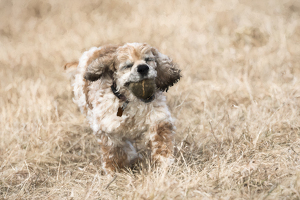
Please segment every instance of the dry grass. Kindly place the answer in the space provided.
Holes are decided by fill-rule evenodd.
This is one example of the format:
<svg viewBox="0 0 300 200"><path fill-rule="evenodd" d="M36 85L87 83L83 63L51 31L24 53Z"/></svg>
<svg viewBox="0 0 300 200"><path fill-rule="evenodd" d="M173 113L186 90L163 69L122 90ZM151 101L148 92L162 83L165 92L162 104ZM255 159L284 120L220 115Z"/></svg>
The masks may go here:
<svg viewBox="0 0 300 200"><path fill-rule="evenodd" d="M0 0L0 199L300 199L300 3L296 0L244 0L212 1L208 0L190 1L173 0L161 1L108 1L62 1L56 0L42 1ZM84 118L73 103L70 84L62 73L62 64L79 58L83 51L91 47L109 43L117 44L126 42L146 42L156 47L176 60L183 70L183 79L168 92L168 100L173 116L177 118L176 163L168 169L139 168L133 171L129 170L117 174L117 178L110 184L112 177L101 175L98 146Z"/></svg>

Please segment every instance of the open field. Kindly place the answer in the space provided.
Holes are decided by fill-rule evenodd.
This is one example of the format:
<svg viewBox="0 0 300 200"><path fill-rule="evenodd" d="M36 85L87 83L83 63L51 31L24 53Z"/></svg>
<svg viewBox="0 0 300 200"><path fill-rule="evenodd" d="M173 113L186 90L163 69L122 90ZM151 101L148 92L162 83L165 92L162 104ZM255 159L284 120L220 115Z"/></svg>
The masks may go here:
<svg viewBox="0 0 300 200"><path fill-rule="evenodd" d="M64 1L54 0L44 1L0 0L0 199L188 199L300 199L300 2L296 0L213 0L123 1L119 0L89 1ZM139 168L118 173L116 179L111 183L113 177L102 175L99 160L100 155L97 143L84 117L73 102L70 82L64 77L62 67L65 63L78 59L83 52L91 47L106 44L119 44L127 42L146 42L173 58L181 66L183 77L180 82L170 89L167 94L169 105L177 127L175 154L176 163L168 169Z"/></svg>

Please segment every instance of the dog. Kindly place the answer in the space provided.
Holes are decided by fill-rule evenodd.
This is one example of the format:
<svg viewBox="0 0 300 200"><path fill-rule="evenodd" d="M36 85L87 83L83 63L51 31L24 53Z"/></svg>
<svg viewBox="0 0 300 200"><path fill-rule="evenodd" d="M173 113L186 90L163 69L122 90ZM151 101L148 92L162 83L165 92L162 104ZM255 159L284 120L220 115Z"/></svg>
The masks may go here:
<svg viewBox="0 0 300 200"><path fill-rule="evenodd" d="M87 119L100 146L102 168L107 173L113 173L120 169L130 166L143 157L139 154L140 149L150 149L151 153L151 162L160 165L164 164L171 165L174 160L173 154L175 126L166 102L166 97L164 93L172 86L180 80L181 76L181 71L171 58L161 53L155 48L143 43L128 43L124 45L107 45L99 47L93 47L83 53L78 62L67 63L64 67L68 71L73 71L74 78L72 84L74 95L73 101L78 105L82 113L86 115Z"/></svg>

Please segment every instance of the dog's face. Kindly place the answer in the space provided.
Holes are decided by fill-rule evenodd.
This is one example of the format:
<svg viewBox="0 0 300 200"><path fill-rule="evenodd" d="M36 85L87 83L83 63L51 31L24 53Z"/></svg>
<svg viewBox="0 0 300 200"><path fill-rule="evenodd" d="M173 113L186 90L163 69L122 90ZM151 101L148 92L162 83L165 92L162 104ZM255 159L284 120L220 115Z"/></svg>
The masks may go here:
<svg viewBox="0 0 300 200"><path fill-rule="evenodd" d="M148 79L153 79L158 90L164 91L166 90L181 78L180 71L168 56L162 54L152 47L146 44L138 43L129 43L122 46L105 46L94 52L94 54L90 57L88 61L85 75L85 79L91 81L95 81L103 77L107 77L113 79L116 84L118 90L129 92L128 86L132 83L136 83Z"/></svg>
<svg viewBox="0 0 300 200"><path fill-rule="evenodd" d="M142 44L134 43L132 44L127 44L118 48L116 52L116 59L115 63L116 67L114 74L117 86L121 87L126 86L133 82L139 82L145 79L155 79L157 76L155 57L152 52L152 48L146 44Z"/></svg>

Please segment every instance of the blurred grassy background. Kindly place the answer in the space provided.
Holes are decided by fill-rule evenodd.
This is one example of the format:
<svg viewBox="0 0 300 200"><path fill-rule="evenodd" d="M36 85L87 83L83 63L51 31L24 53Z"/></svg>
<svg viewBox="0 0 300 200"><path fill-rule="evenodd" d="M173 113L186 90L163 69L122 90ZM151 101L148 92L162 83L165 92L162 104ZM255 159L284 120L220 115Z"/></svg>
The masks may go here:
<svg viewBox="0 0 300 200"><path fill-rule="evenodd" d="M299 199L300 181L299 99L300 95L300 2L296 0L243 0L213 1L209 0L123 1L118 0L90 1L77 1L0 0L0 184L0 199L35 199L45 198L64 199L88 199L93 198L114 199L123 197L127 199L179 199L187 198L228 199L240 198L245 199L257 198L264 199ZM178 63L182 70L183 79L167 93L169 105L177 125L175 164L170 171L127 172L118 174L118 178L108 189L104 189L111 179L100 175L99 153L97 145L84 118L73 103L70 84L63 74L62 66L66 63L78 59L83 52L93 46L108 44L121 44L128 42L145 42L155 47Z"/></svg>

